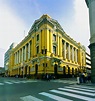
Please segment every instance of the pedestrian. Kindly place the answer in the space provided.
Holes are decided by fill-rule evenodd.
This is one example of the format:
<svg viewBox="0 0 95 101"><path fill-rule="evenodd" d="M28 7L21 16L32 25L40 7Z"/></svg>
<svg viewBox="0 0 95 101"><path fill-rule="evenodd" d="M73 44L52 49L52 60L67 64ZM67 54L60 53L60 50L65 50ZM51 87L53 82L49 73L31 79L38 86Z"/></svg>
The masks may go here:
<svg viewBox="0 0 95 101"><path fill-rule="evenodd" d="M85 83L85 76L84 75L86 74L82 73L81 77L82 83Z"/></svg>
<svg viewBox="0 0 95 101"><path fill-rule="evenodd" d="M91 81L91 74L89 73L87 79L89 84Z"/></svg>
<svg viewBox="0 0 95 101"><path fill-rule="evenodd" d="M49 75L47 73L46 78L47 76L47 81L49 81Z"/></svg>
<svg viewBox="0 0 95 101"><path fill-rule="evenodd" d="M87 83L87 76L88 76L86 72L85 71L84 79L84 83Z"/></svg>
<svg viewBox="0 0 95 101"><path fill-rule="evenodd" d="M77 84L80 84L80 78L78 74L77 79Z"/></svg>

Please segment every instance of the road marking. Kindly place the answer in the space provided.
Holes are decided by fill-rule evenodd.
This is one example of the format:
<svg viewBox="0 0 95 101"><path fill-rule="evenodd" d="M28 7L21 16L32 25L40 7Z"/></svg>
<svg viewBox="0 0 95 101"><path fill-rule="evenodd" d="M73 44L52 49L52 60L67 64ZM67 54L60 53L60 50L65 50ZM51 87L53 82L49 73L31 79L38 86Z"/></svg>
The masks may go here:
<svg viewBox="0 0 95 101"><path fill-rule="evenodd" d="M27 83L36 82L38 81L20 81L20 83Z"/></svg>
<svg viewBox="0 0 95 101"><path fill-rule="evenodd" d="M20 81L20 83L28 83L25 81Z"/></svg>
<svg viewBox="0 0 95 101"><path fill-rule="evenodd" d="M3 83L0 83L0 85L4 85L4 83L8 84L12 84L17 83L17 84L22 83L27 83L36 82L38 81L17 81L11 80L13 81L7 81Z"/></svg>
<svg viewBox="0 0 95 101"><path fill-rule="evenodd" d="M30 82L38 82L36 81L26 81L27 83Z"/></svg>
<svg viewBox="0 0 95 101"><path fill-rule="evenodd" d="M50 92L54 92L55 93L64 95L77 98L84 100L91 101L95 101L95 98L86 97L81 95L74 94L66 92L55 90L50 90Z"/></svg>
<svg viewBox="0 0 95 101"><path fill-rule="evenodd" d="M89 87L90 86L85 86L81 85L83 86L75 85L73 86L83 88L91 90L95 90L95 88Z"/></svg>
<svg viewBox="0 0 95 101"><path fill-rule="evenodd" d="M85 91L92 92L94 93L95 91L93 90L92 90L81 88L69 87L64 87L67 88L71 88L72 89Z"/></svg>
<svg viewBox="0 0 95 101"><path fill-rule="evenodd" d="M63 83L72 84L77 83L73 81L69 81L61 80L54 80L56 81L51 81L54 82Z"/></svg>
<svg viewBox="0 0 95 101"><path fill-rule="evenodd" d="M12 84L14 83L8 82L4 82L8 84Z"/></svg>
<svg viewBox="0 0 95 101"><path fill-rule="evenodd" d="M72 100L71 100L61 97L51 94L44 92L40 92L42 93L38 93L40 94L48 97L55 100L60 101L74 101Z"/></svg>
<svg viewBox="0 0 95 101"><path fill-rule="evenodd" d="M11 81L14 83L20 83L20 81Z"/></svg>
<svg viewBox="0 0 95 101"><path fill-rule="evenodd" d="M42 100L37 98L30 95L24 97L20 97L21 100L26 101L44 101Z"/></svg>
<svg viewBox="0 0 95 101"><path fill-rule="evenodd" d="M95 96L95 94L82 91L73 90L73 89L61 88L57 88L60 90L70 91L71 92L83 94L91 96Z"/></svg>
<svg viewBox="0 0 95 101"><path fill-rule="evenodd" d="M0 85L5 85L2 83L0 83Z"/></svg>

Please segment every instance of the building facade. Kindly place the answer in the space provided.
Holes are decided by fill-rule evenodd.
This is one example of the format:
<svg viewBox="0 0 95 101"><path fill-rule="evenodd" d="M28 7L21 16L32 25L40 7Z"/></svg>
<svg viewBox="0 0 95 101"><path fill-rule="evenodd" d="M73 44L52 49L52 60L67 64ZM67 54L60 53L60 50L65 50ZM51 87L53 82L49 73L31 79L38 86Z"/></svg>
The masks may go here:
<svg viewBox="0 0 95 101"><path fill-rule="evenodd" d="M86 71L87 73L91 73L91 59L90 55L86 52Z"/></svg>
<svg viewBox="0 0 95 101"><path fill-rule="evenodd" d="M9 55L10 51L16 46L16 43L12 43L9 48L5 53L4 58L4 63L5 75L6 77L8 74L9 62L9 57L10 59Z"/></svg>
<svg viewBox="0 0 95 101"><path fill-rule="evenodd" d="M88 8L89 8L89 16L90 30L90 46L89 44L91 58L91 82L94 83L95 83L95 0L85 0Z"/></svg>
<svg viewBox="0 0 95 101"><path fill-rule="evenodd" d="M70 77L73 75L77 76L76 75L80 72L84 72L85 71L86 61L86 51L84 46L79 43L78 43L68 36L60 25L57 20L52 19L51 17L47 15L43 15L42 17L35 21L27 35L17 46L10 51L9 58L9 67L8 75L12 76L16 75L23 76L31 75L32 76L41 78L43 74L47 74L46 73L53 75L58 78L59 77Z"/></svg>
<svg viewBox="0 0 95 101"><path fill-rule="evenodd" d="M0 67L0 76L4 76L5 72L5 71L4 67Z"/></svg>

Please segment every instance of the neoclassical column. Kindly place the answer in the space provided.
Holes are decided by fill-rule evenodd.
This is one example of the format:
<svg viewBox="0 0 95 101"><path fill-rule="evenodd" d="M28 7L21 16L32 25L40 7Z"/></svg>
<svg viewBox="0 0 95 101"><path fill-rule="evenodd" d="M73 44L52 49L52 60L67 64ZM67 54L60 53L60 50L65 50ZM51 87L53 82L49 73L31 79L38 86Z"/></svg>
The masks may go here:
<svg viewBox="0 0 95 101"><path fill-rule="evenodd" d="M68 58L70 61L70 44L68 44Z"/></svg>
<svg viewBox="0 0 95 101"><path fill-rule="evenodd" d="M20 64L22 60L22 49L20 49Z"/></svg>
<svg viewBox="0 0 95 101"><path fill-rule="evenodd" d="M66 59L66 41L64 41L64 59Z"/></svg>
<svg viewBox="0 0 95 101"><path fill-rule="evenodd" d="M15 66L16 64L16 52L15 54Z"/></svg>
<svg viewBox="0 0 95 101"><path fill-rule="evenodd" d="M32 56L34 56L34 36L32 36Z"/></svg>
<svg viewBox="0 0 95 101"><path fill-rule="evenodd" d="M74 61L74 47L72 45L72 61Z"/></svg>
<svg viewBox="0 0 95 101"><path fill-rule="evenodd" d="M20 62L20 49L19 51L19 64Z"/></svg>
<svg viewBox="0 0 95 101"><path fill-rule="evenodd" d="M35 52L36 48L35 46L36 44L36 35L34 35L33 42L34 40L33 44L34 42L33 47L34 57L36 54L36 50Z"/></svg>
<svg viewBox="0 0 95 101"><path fill-rule="evenodd" d="M77 49L75 47L75 62L77 62Z"/></svg>
<svg viewBox="0 0 95 101"><path fill-rule="evenodd" d="M85 65L85 53L83 51L83 65Z"/></svg>
<svg viewBox="0 0 95 101"><path fill-rule="evenodd" d="M23 61L23 46L22 48L22 63Z"/></svg>
<svg viewBox="0 0 95 101"><path fill-rule="evenodd" d="M28 59L30 59L30 41L28 44Z"/></svg>
<svg viewBox="0 0 95 101"><path fill-rule="evenodd" d="M58 56L60 52L58 51L60 51L59 46L60 46L60 42L59 35L57 35L57 45L58 43L57 50L57 54Z"/></svg>
<svg viewBox="0 0 95 101"><path fill-rule="evenodd" d="M17 52L17 65L18 63L18 50Z"/></svg>
<svg viewBox="0 0 95 101"><path fill-rule="evenodd" d="M60 36L59 38L59 54L61 58L62 56L62 40Z"/></svg>
<svg viewBox="0 0 95 101"><path fill-rule="evenodd" d="M78 50L76 49L76 63L78 61L77 58L78 59L77 55L78 57Z"/></svg>
<svg viewBox="0 0 95 101"><path fill-rule="evenodd" d="M53 49L52 42L52 33L50 29L49 31L49 49L50 53L53 53Z"/></svg>
<svg viewBox="0 0 95 101"><path fill-rule="evenodd" d="M39 51L41 54L42 44L42 29L39 34L39 41L40 39L39 44L40 48L39 46Z"/></svg>
<svg viewBox="0 0 95 101"><path fill-rule="evenodd" d="M19 51L17 52L18 54L18 65L19 63Z"/></svg>
<svg viewBox="0 0 95 101"><path fill-rule="evenodd" d="M45 33L46 31L46 45L47 53L49 50L49 37L50 33L49 35L49 29L47 27Z"/></svg>
<svg viewBox="0 0 95 101"><path fill-rule="evenodd" d="M16 53L16 65L17 63L17 51Z"/></svg>
<svg viewBox="0 0 95 101"><path fill-rule="evenodd" d="M74 62L75 60L75 47L74 49Z"/></svg>
<svg viewBox="0 0 95 101"><path fill-rule="evenodd" d="M24 60L26 60L26 46L25 44L24 55Z"/></svg>
<svg viewBox="0 0 95 101"><path fill-rule="evenodd" d="M30 40L30 59L32 55L32 40Z"/></svg>
<svg viewBox="0 0 95 101"><path fill-rule="evenodd" d="M18 65L19 63L19 49L18 51Z"/></svg>

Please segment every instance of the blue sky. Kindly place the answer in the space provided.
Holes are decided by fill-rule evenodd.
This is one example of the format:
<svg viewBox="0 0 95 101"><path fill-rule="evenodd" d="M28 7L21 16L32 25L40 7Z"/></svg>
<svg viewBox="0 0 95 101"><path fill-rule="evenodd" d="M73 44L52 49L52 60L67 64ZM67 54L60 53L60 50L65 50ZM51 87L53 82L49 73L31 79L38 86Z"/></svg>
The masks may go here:
<svg viewBox="0 0 95 101"><path fill-rule="evenodd" d="M89 24L88 9L86 5L85 0L0 0L0 44L0 66L3 66L4 62L4 53L9 47L12 42L16 42L17 43L21 41L24 37L24 32L25 30L25 35L27 35L29 30L31 27L34 21L39 18L44 14L48 14L49 15L54 19L55 19L59 22L66 33L71 37L78 42L79 42L86 47L87 52L89 52L89 50L88 48L90 35L89 28Z"/></svg>

